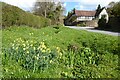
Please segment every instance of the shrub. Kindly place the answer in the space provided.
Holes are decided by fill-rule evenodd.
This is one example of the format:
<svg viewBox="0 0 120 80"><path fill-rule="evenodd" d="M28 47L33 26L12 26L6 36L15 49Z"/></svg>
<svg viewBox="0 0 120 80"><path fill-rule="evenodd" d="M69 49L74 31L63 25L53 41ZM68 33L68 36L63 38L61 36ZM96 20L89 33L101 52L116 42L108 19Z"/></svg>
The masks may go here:
<svg viewBox="0 0 120 80"><path fill-rule="evenodd" d="M106 20L103 16L100 20L99 18L98 25L98 26L101 30L102 29L106 28Z"/></svg>
<svg viewBox="0 0 120 80"><path fill-rule="evenodd" d="M1 2L2 6L2 27L8 27L14 25L29 25L27 26L38 28L45 27L51 24L51 23L50 19L45 18L43 17L39 17L27 12L26 12L19 8L15 6L14 6Z"/></svg>

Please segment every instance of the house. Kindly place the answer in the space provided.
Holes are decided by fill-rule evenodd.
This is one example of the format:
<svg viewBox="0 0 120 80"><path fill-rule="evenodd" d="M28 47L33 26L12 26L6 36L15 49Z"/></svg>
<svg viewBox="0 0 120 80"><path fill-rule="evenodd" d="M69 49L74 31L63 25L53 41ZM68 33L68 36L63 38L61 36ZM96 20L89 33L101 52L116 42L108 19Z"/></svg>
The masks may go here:
<svg viewBox="0 0 120 80"><path fill-rule="evenodd" d="M91 11L79 10L75 10L75 12L74 16L77 16L77 21L90 21L94 19L95 17L95 15L96 11Z"/></svg>
<svg viewBox="0 0 120 80"><path fill-rule="evenodd" d="M90 11L82 10L78 10L74 9L71 14L72 15L67 18L66 19L65 23L67 24L65 25L74 25L78 24L82 22L83 24L83 21L86 25L87 23L87 26L96 26L97 23L99 19L101 19L103 16L105 18L108 23L108 21L109 17L107 12L105 8L104 6L103 8L98 11Z"/></svg>

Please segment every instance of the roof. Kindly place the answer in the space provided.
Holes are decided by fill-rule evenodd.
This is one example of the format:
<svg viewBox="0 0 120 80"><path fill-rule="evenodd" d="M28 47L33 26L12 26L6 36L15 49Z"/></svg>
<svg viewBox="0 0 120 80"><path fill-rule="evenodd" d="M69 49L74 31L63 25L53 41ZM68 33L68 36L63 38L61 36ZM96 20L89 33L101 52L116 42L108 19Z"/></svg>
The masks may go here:
<svg viewBox="0 0 120 80"><path fill-rule="evenodd" d="M106 8L105 7L101 8L98 12L97 10L95 16L98 16L103 10L104 9Z"/></svg>
<svg viewBox="0 0 120 80"><path fill-rule="evenodd" d="M75 15L78 16L95 16L96 11L91 11L79 10L75 10Z"/></svg>

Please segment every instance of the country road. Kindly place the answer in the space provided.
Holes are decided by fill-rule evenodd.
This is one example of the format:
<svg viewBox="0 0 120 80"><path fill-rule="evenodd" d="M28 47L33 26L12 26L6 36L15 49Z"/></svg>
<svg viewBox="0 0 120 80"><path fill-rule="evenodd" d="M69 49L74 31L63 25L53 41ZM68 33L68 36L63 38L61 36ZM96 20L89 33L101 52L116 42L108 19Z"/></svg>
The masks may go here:
<svg viewBox="0 0 120 80"><path fill-rule="evenodd" d="M86 31L99 33L106 34L114 36L120 36L120 33L116 32L105 31L101 30L97 30L92 27L83 27L71 26L65 26L67 27L80 30L86 30Z"/></svg>

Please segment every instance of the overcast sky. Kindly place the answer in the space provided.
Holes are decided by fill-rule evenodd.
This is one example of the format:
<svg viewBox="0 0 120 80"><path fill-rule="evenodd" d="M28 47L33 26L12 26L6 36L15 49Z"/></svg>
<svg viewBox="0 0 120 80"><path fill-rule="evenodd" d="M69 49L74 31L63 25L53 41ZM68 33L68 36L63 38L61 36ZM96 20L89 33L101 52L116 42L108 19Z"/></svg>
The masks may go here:
<svg viewBox="0 0 120 80"><path fill-rule="evenodd" d="M74 8L78 9L79 10L95 10L98 4L100 4L103 8L103 6L107 6L111 1L115 1L115 2L120 0L53 0L56 1L60 1L64 2L64 7L66 8L66 12L67 12L73 9ZM5 2L9 4L11 4L19 7L23 9L24 10L28 11L32 9L30 8L32 8L34 3L36 0L0 0L0 1ZM41 1L46 1L44 0L38 0Z"/></svg>

